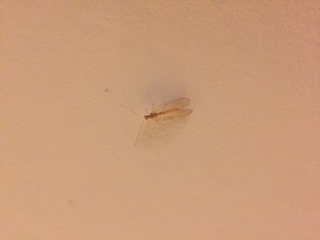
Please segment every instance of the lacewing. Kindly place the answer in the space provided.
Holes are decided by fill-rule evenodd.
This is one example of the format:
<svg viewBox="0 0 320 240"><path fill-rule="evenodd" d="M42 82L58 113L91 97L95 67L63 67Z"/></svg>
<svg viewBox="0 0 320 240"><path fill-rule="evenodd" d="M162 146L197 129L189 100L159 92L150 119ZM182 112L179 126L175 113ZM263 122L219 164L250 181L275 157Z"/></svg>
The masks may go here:
<svg viewBox="0 0 320 240"><path fill-rule="evenodd" d="M190 104L190 99L183 97L181 97L162 104L156 107L151 109L151 113L147 115L144 116L144 119L147 120L152 119L158 121L170 120L172 119L181 118L189 115L193 112L192 111L191 109L186 109L184 108ZM139 129L135 143L135 146L138 140L139 135L144 122L143 120Z"/></svg>
<svg viewBox="0 0 320 240"><path fill-rule="evenodd" d="M144 116L145 120L151 119L160 120L166 120L183 117L188 115L192 113L192 109L183 109L190 104L190 99L182 97L165 103L157 107L152 109L150 114Z"/></svg>

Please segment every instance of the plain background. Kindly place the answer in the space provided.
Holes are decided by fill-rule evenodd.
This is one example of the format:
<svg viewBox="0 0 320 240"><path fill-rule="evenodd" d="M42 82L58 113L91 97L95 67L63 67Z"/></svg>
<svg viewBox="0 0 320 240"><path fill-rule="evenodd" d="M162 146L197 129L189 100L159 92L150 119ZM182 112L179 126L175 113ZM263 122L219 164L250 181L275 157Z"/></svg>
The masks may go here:
<svg viewBox="0 0 320 240"><path fill-rule="evenodd" d="M0 166L0 239L115 239L305 239L320 239L320 64L319 1L230 1L226 0L176 1L110 1L98 0L86 1L9 0L0 2L1 12ZM141 115L154 104L159 104L181 96L190 97L193 113L177 132L175 125L149 133L144 146L133 146L142 119L118 105L124 105Z"/></svg>

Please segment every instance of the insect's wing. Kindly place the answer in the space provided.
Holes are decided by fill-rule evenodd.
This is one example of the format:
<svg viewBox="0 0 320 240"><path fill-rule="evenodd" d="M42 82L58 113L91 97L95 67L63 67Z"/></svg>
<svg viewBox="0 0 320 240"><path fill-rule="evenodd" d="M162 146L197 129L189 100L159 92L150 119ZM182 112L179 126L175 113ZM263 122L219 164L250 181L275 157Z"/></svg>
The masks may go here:
<svg viewBox="0 0 320 240"><path fill-rule="evenodd" d="M156 117L156 120L160 120L160 121L164 120L168 120L172 119L181 118L189 115L194 111L190 109L184 109L182 110L181 110L169 112L165 114L160 115Z"/></svg>
<svg viewBox="0 0 320 240"><path fill-rule="evenodd" d="M152 109L152 112L160 112L169 110L174 109L182 109L186 107L186 106L190 104L190 99L183 97L182 98L178 98L176 99L165 103Z"/></svg>

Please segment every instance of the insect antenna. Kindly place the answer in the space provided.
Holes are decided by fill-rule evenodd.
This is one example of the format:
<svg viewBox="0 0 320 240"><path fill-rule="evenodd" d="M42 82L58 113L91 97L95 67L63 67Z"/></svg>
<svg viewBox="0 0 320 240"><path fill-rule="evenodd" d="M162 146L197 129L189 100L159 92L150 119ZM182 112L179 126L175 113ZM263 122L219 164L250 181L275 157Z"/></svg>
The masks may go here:
<svg viewBox="0 0 320 240"><path fill-rule="evenodd" d="M124 106L125 105L117 104L123 107L124 108L125 108L130 111L136 115L140 117L144 117L138 114L128 107Z"/></svg>
<svg viewBox="0 0 320 240"><path fill-rule="evenodd" d="M136 138L134 146L135 144L136 146L140 133L140 132L144 123L144 119L141 124Z"/></svg>

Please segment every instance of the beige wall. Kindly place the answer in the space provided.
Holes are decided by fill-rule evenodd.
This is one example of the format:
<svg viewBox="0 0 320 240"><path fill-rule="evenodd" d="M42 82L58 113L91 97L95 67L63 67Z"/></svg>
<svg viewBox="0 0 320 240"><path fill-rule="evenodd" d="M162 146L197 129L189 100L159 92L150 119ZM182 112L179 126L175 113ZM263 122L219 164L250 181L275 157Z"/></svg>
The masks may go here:
<svg viewBox="0 0 320 240"><path fill-rule="evenodd" d="M172 239L320 239L320 140L319 1L230 1L226 0L178 1L43 1L5 0L1 4L0 148L0 239L22 240L31 239L137 239L141 240ZM180 96L190 97L193 113L188 119L164 124L155 122L144 125L138 146L133 146L142 119L119 105L124 105L142 115L154 105Z"/></svg>

